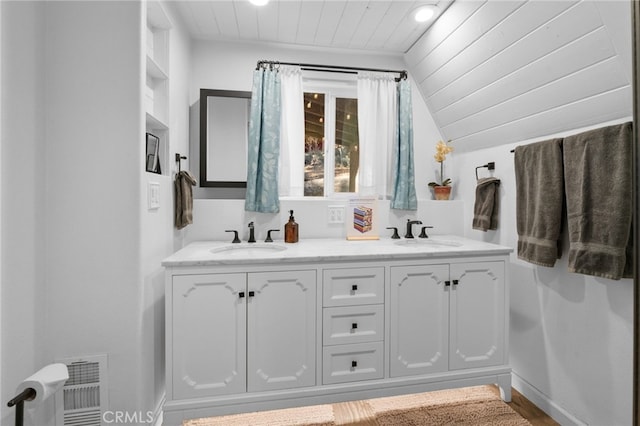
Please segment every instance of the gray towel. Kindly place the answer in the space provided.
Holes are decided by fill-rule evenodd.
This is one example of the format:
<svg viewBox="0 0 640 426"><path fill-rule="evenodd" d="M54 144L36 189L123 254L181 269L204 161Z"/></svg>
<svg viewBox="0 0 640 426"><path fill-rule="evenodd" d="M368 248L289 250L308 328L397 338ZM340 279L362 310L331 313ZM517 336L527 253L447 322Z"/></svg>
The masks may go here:
<svg viewBox="0 0 640 426"><path fill-rule="evenodd" d="M193 203L192 186L196 184L196 179L189 171L182 171L178 173L177 172L174 184L175 192L174 196L175 206L175 225L177 229L181 229L185 227L189 224L193 223Z"/></svg>
<svg viewBox="0 0 640 426"><path fill-rule="evenodd" d="M581 133L564 139L564 154L565 188L567 196L567 211L569 235L569 271L613 279L619 279L631 270L631 261L627 261L627 253L633 252L626 247L631 243L632 201L632 127L630 122Z"/></svg>
<svg viewBox="0 0 640 426"><path fill-rule="evenodd" d="M562 139L553 139L517 147L514 154L516 185L516 215L518 239L517 255L521 259L540 266L553 267L562 252L559 248L564 198L563 160L562 153Z"/></svg>
<svg viewBox="0 0 640 426"><path fill-rule="evenodd" d="M498 222L499 190L500 180L494 177L485 178L479 179L476 188L476 195L474 209L474 216L471 228L484 231L497 229Z"/></svg>

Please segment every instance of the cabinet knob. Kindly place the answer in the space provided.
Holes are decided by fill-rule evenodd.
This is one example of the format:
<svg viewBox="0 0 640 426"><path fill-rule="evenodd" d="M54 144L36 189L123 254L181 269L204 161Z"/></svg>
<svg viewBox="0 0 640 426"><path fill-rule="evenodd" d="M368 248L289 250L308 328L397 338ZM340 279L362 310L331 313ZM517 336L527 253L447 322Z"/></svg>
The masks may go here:
<svg viewBox="0 0 640 426"><path fill-rule="evenodd" d="M253 297L255 296L255 292L253 291L249 291L249 297Z"/></svg>
<svg viewBox="0 0 640 426"><path fill-rule="evenodd" d="M455 279L453 281L453 285L457 285L459 284L459 280Z"/></svg>
<svg viewBox="0 0 640 426"><path fill-rule="evenodd" d="M239 292L239 298L244 298L245 296L245 292Z"/></svg>
<svg viewBox="0 0 640 426"><path fill-rule="evenodd" d="M352 329L356 329L358 328L358 324L356 323L352 323Z"/></svg>
<svg viewBox="0 0 640 426"><path fill-rule="evenodd" d="M352 361L351 366L352 368L356 368L357 366L357 361Z"/></svg>
<svg viewBox="0 0 640 426"><path fill-rule="evenodd" d="M351 290L355 292L356 290L357 292L358 288L357 284L353 284L351 288Z"/></svg>
<svg viewBox="0 0 640 426"><path fill-rule="evenodd" d="M445 281L444 282L445 286L447 286L447 287L451 285L451 281L447 280Z"/></svg>

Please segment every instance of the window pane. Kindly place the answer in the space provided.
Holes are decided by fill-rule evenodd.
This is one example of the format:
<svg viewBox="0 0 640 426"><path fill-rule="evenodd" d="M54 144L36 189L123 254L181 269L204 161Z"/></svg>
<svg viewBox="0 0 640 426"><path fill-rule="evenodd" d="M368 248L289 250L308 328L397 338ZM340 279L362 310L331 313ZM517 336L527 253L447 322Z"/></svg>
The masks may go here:
<svg viewBox="0 0 640 426"><path fill-rule="evenodd" d="M304 93L305 129L305 157L304 196L324 196L324 153L325 133L324 129L325 123L325 95L320 93Z"/></svg>
<svg viewBox="0 0 640 426"><path fill-rule="evenodd" d="M357 192L356 179L356 175L358 171L359 161L359 143L358 130L357 99L347 98L336 98L335 161L334 188L334 192Z"/></svg>

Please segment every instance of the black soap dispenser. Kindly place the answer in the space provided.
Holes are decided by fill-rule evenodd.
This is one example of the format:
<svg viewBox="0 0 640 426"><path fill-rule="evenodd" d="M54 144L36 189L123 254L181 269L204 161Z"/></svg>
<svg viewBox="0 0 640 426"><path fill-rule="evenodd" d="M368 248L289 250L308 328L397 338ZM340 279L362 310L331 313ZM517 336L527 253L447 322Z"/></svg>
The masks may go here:
<svg viewBox="0 0 640 426"><path fill-rule="evenodd" d="M289 221L284 225L285 234L284 239L285 243L298 243L298 225L295 221L293 214L293 210L289 210L290 214Z"/></svg>

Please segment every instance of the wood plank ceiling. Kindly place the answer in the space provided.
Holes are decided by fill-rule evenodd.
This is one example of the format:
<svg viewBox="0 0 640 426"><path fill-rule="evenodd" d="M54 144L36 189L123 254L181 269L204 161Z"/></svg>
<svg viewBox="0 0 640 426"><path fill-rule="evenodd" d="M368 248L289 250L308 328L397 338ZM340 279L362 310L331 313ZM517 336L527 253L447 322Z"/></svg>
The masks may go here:
<svg viewBox="0 0 640 426"><path fill-rule="evenodd" d="M175 4L192 37L198 39L227 41L272 42L287 44L328 48L353 49L403 55L421 37L435 19L422 23L414 22L413 13L420 6L429 4L437 6L438 15L448 7L453 0L304 0L273 0L265 6L257 7L244 0L179 1Z"/></svg>

